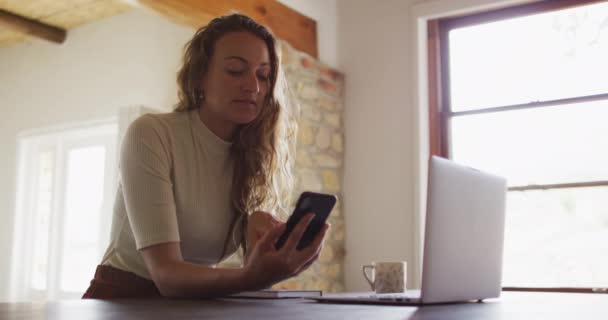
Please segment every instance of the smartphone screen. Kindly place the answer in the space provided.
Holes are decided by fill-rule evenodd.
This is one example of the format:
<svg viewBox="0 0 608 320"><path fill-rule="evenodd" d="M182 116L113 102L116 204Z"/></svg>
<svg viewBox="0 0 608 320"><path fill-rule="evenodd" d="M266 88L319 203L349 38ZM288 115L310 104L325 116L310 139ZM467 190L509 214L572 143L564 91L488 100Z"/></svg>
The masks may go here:
<svg viewBox="0 0 608 320"><path fill-rule="evenodd" d="M303 192L300 196L293 211L286 224L286 228L284 232L279 238L275 246L277 250L281 248L289 237L291 233L298 223L306 214L311 212L316 214L301 238L296 248L300 250L306 247L312 243L317 234L320 232L324 225L336 202L336 196L334 195L310 192Z"/></svg>

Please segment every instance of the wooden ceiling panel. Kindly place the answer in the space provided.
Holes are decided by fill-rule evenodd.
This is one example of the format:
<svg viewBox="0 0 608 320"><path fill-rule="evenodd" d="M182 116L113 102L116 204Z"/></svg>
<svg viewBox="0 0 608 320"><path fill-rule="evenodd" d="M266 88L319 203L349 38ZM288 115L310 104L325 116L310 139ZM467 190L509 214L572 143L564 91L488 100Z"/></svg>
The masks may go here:
<svg viewBox="0 0 608 320"><path fill-rule="evenodd" d="M84 24L126 12L133 8L121 1L111 0L106 0L104 1L90 1L85 4L73 7L72 9L60 12L42 20L42 21L51 25L59 26L68 29L74 28Z"/></svg>
<svg viewBox="0 0 608 320"><path fill-rule="evenodd" d="M49 25L67 30L114 15L126 12L134 8L122 0L37 0L33 1L15 0L0 0L0 9L5 10L11 13ZM6 46L18 43L31 37L18 31L1 26L0 31L0 46Z"/></svg>
<svg viewBox="0 0 608 320"><path fill-rule="evenodd" d="M37 0L33 1L23 0L0 0L0 8L21 16L37 20L65 11L69 10L77 6L85 5L93 0Z"/></svg>
<svg viewBox="0 0 608 320"><path fill-rule="evenodd" d="M238 12L248 15L271 29L277 37L287 41L296 49L306 52L314 57L318 56L317 45L316 22L309 18L275 0L0 0L0 10L4 10L3 23L10 28L0 27L0 46L13 44L28 38L25 33L31 34L41 38L61 43L65 37L65 30L70 29L133 9L132 4L147 7L178 23L195 28L201 27L217 16ZM58 34L62 36L47 37L46 33ZM41 32L34 32L33 28Z"/></svg>
<svg viewBox="0 0 608 320"><path fill-rule="evenodd" d="M137 0L137 2L177 22L194 28L198 28L204 25L214 17L237 12L247 15L270 28L277 37L287 41L295 48L305 52L314 57L318 57L316 21L300 13L277 1L263 0L177 0L170 1L163 0Z"/></svg>

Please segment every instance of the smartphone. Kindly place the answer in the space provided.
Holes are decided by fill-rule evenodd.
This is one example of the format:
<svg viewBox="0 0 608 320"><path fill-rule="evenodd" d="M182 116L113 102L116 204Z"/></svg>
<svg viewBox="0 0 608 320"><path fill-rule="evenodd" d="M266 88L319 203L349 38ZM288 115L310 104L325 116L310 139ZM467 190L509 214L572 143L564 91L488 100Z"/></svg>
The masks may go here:
<svg viewBox="0 0 608 320"><path fill-rule="evenodd" d="M306 214L311 212L315 214L313 219L305 231L296 247L299 250L303 249L312 243L316 236L322 229L337 200L335 195L310 192L304 192L300 195L293 212L286 222L286 229L276 242L275 247L277 250L281 248L289 237L295 227Z"/></svg>

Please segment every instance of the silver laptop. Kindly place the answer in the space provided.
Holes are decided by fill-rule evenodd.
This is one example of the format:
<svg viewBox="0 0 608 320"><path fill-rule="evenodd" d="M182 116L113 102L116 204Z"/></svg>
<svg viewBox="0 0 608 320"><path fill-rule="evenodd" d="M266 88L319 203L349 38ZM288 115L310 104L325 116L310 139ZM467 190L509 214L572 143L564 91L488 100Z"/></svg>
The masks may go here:
<svg viewBox="0 0 608 320"><path fill-rule="evenodd" d="M499 297L501 292L502 263L504 230L506 191L507 186L504 178L461 165L445 159L432 156L429 163L426 224L425 231L421 290L395 294L343 293L326 295L314 299L321 302L413 305L473 301Z"/></svg>

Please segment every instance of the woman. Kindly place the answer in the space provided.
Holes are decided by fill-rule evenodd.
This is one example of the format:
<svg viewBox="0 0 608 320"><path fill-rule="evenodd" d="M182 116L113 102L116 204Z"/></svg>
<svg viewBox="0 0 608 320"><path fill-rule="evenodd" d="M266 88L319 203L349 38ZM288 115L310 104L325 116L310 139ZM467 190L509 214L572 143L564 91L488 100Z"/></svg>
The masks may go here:
<svg viewBox="0 0 608 320"><path fill-rule="evenodd" d="M296 250L296 245L313 215L301 221L281 250L275 250L274 244L286 226L267 212L255 211L263 207L284 208L282 201L290 184L288 140L290 120L287 108L281 100L280 62L275 47L275 40L268 30L246 16L235 14L215 19L198 31L186 46L183 65L178 75L179 101L173 113L141 116L131 124L123 140L120 161L121 180L116 197L110 244L90 286L82 298L171 297L209 297L225 295L241 291L265 288L302 272L316 260L320 252L327 225L310 246L300 251ZM241 245L246 253L243 268L231 269L215 268L216 264L237 250Z"/></svg>

